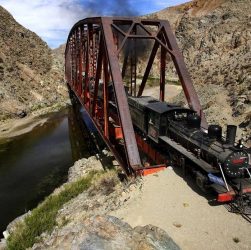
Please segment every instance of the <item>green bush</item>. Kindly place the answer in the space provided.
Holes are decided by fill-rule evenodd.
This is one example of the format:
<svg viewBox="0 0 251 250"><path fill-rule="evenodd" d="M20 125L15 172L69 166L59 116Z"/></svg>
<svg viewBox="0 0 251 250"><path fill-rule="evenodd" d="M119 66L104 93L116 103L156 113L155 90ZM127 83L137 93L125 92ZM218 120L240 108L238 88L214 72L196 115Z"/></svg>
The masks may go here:
<svg viewBox="0 0 251 250"><path fill-rule="evenodd" d="M36 209L32 210L31 214L26 217L23 222L20 222L17 227L7 240L7 248L11 250L18 250L25 249L32 246L36 242L38 241L38 237L44 232L51 232L56 224L56 217L59 210L64 204L84 191L88 189L91 185L94 176L100 175L96 172L91 172L85 177L73 183L67 184L65 185L65 189L57 195L52 195L47 198Z"/></svg>

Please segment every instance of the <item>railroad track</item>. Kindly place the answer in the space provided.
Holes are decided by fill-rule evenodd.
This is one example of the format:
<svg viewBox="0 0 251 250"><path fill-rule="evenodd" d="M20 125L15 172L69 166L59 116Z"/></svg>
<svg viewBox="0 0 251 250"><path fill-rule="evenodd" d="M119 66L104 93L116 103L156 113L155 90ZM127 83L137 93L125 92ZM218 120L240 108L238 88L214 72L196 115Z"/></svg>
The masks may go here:
<svg viewBox="0 0 251 250"><path fill-rule="evenodd" d="M230 203L225 205L226 208L229 212L234 213L241 215L244 219L250 223L251 223L251 206L245 206L245 204L243 202L242 198L240 198Z"/></svg>

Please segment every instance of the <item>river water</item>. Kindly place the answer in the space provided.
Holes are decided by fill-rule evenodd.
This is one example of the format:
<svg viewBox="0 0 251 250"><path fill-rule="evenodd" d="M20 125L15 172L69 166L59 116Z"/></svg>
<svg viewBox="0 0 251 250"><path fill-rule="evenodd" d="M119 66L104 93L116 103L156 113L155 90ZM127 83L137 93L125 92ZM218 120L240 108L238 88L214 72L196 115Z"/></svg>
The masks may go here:
<svg viewBox="0 0 251 250"><path fill-rule="evenodd" d="M76 116L71 107L62 111L48 116L47 122L34 128L32 131L14 138L0 142L0 233L4 230L10 221L34 207L57 187L67 179L67 173L69 169L77 159L90 156L89 149L86 142L88 141L86 133L76 120Z"/></svg>

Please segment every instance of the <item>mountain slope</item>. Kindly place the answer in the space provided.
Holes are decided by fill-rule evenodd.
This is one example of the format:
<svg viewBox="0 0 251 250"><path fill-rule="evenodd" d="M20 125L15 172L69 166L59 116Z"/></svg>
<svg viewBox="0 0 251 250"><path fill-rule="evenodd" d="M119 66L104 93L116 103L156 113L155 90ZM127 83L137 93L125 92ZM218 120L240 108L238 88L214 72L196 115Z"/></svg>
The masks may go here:
<svg viewBox="0 0 251 250"><path fill-rule="evenodd" d="M219 123L222 125L229 123L239 125L239 132L244 134L245 140L250 140L251 130L251 54L250 50L251 46L251 4L250 0L241 0L237 1L231 0L214 0L210 1L202 0L198 0L162 10L150 16L163 19L168 19L175 31L178 42L185 58L185 61L197 90L209 122Z"/></svg>
<svg viewBox="0 0 251 250"><path fill-rule="evenodd" d="M0 120L14 116L22 110L26 112L30 112L39 108L53 105L56 102L63 102L66 98L65 87L62 85L64 76L62 74L54 63L54 58L52 55L51 50L44 41L33 32L26 29L16 22L14 18L4 8L0 6L0 90Z"/></svg>

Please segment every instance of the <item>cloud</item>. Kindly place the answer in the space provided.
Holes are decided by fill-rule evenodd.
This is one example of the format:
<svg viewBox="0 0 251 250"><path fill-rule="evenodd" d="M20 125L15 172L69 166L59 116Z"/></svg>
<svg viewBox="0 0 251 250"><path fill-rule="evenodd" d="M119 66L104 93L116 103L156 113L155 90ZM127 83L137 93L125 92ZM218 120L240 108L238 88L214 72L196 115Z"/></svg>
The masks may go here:
<svg viewBox="0 0 251 250"><path fill-rule="evenodd" d="M38 34L43 40L47 41L50 47L57 47L61 43L65 43L69 31L73 24L79 20L85 18L89 13L84 8L80 1L73 0L69 1L63 0L52 1L46 0L35 0L37 1L24 0L20 1L16 0L0 0L0 4L10 12L19 23Z"/></svg>
<svg viewBox="0 0 251 250"><path fill-rule="evenodd" d="M175 5L187 1L185 0L157 0L153 1L149 0L107 0L106 2L102 0L33 0L35 1L27 0L0 0L0 4L9 11L20 24L34 32L47 42L50 47L54 48L59 46L60 44L65 43L69 32L71 28L78 20L95 15L131 15L151 13L169 6Z"/></svg>
<svg viewBox="0 0 251 250"><path fill-rule="evenodd" d="M118 16L135 16L139 14L138 11L138 5L136 5L129 0L114 0L106 1L104 5L104 0L85 0L84 3L85 7L89 9L90 12L94 13L99 16L101 15Z"/></svg>

